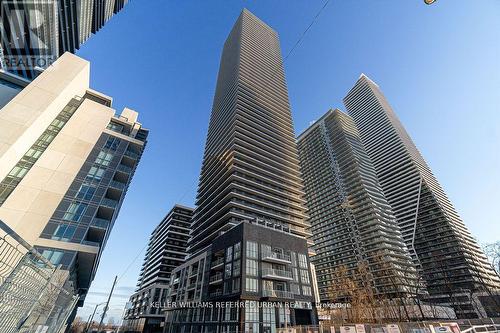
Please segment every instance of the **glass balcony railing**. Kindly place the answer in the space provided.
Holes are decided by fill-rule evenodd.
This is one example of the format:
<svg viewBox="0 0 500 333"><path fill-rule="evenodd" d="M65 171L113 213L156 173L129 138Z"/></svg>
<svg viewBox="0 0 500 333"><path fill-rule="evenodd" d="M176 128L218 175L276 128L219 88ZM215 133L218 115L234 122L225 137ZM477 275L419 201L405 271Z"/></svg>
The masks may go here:
<svg viewBox="0 0 500 333"><path fill-rule="evenodd" d="M91 227L92 226L100 228L107 229L111 221L105 219L99 218L94 218L91 223Z"/></svg>
<svg viewBox="0 0 500 333"><path fill-rule="evenodd" d="M103 198L100 204L102 206L111 208L115 209L118 204L118 201L111 199L107 198Z"/></svg>
<svg viewBox="0 0 500 333"><path fill-rule="evenodd" d="M262 260L276 261L291 262L291 258L290 255L278 253L276 252L269 252L271 251L262 253Z"/></svg>
<svg viewBox="0 0 500 333"><path fill-rule="evenodd" d="M219 281L222 281L223 277L223 274L219 273L220 274L216 274L210 277L209 282L211 283Z"/></svg>
<svg viewBox="0 0 500 333"><path fill-rule="evenodd" d="M211 266L212 268L220 265L224 263L224 258L222 257L212 262Z"/></svg>
<svg viewBox="0 0 500 333"><path fill-rule="evenodd" d="M263 290L263 297L286 298L284 299L293 299L294 297L293 293L288 291L276 290Z"/></svg>
<svg viewBox="0 0 500 333"><path fill-rule="evenodd" d="M262 276L268 278L274 278L291 280L293 279L291 271L274 269L270 268L263 268L262 271Z"/></svg>
<svg viewBox="0 0 500 333"><path fill-rule="evenodd" d="M123 190L125 189L126 184L124 183L112 180L109 185L111 187L116 189Z"/></svg>
<svg viewBox="0 0 500 333"><path fill-rule="evenodd" d="M81 244L89 246L98 247L100 247L100 243L86 240L82 240Z"/></svg>
<svg viewBox="0 0 500 333"><path fill-rule="evenodd" d="M124 153L124 155L130 157L134 159L138 159L139 158L139 154L135 152L127 150Z"/></svg>
<svg viewBox="0 0 500 333"><path fill-rule="evenodd" d="M129 174L132 173L132 168L122 164L119 164L117 168L117 170L122 172L129 173Z"/></svg>

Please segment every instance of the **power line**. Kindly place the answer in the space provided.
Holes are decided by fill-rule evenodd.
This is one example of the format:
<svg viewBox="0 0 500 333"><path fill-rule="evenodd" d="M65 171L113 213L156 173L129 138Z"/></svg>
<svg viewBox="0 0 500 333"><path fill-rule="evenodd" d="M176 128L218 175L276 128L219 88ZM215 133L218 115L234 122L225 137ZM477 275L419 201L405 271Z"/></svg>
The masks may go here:
<svg viewBox="0 0 500 333"><path fill-rule="evenodd" d="M309 25L304 31L285 57L284 56L283 63L284 63L298 46L299 46L302 41L307 33L316 22L319 17L324 10L327 6L329 4L330 0L326 0L324 4L320 10L317 13Z"/></svg>
<svg viewBox="0 0 500 333"><path fill-rule="evenodd" d="M302 33L301 35L287 54L283 59L284 64L291 55L292 55L295 50L302 42L309 31L317 21L320 16L331 0L326 0L324 4L316 14L311 22L307 27ZM148 244L147 242L146 244L129 264L123 273L118 277L117 282L124 276L139 257L146 248ZM178 201L182 201L187 194L190 188L187 188ZM198 180L196 178L195 182Z"/></svg>

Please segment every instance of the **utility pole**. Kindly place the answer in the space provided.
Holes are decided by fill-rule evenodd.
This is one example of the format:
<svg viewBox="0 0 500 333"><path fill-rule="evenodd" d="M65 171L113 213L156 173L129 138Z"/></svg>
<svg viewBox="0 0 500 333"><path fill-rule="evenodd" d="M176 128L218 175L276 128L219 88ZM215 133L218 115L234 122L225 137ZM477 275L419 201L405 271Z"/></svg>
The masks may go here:
<svg viewBox="0 0 500 333"><path fill-rule="evenodd" d="M98 328L98 332L100 332L106 313L109 307L110 298L111 298L115 285L117 281L117 276L115 276L113 284L109 294L107 302L102 314L100 322Z"/></svg>
<svg viewBox="0 0 500 333"><path fill-rule="evenodd" d="M105 304L105 302L101 303L97 303L92 314L89 319L88 324L87 322L86 328L84 332L87 333L91 327L92 326L92 322L97 309L99 306Z"/></svg>

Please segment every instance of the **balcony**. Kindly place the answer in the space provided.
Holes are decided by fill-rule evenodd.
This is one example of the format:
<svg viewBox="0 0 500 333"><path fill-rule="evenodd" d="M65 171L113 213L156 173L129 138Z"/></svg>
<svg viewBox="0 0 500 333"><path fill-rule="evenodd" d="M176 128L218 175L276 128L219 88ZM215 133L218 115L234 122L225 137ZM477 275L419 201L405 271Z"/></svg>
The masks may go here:
<svg viewBox="0 0 500 333"><path fill-rule="evenodd" d="M118 203L118 201L111 199L107 198L103 198L100 204L100 206L106 207L114 209L117 207Z"/></svg>
<svg viewBox="0 0 500 333"><path fill-rule="evenodd" d="M266 252L262 253L262 260L265 261L281 264L291 264L291 259L290 255L282 254L274 252Z"/></svg>
<svg viewBox="0 0 500 333"><path fill-rule="evenodd" d="M291 281L293 280L292 271L274 269L270 268L265 268L263 269L262 270L262 277L265 278L277 280L287 281Z"/></svg>
<svg viewBox="0 0 500 333"><path fill-rule="evenodd" d="M211 268L222 267L224 263L224 257L220 257L222 258L219 258L215 260L211 263Z"/></svg>
<svg viewBox="0 0 500 333"><path fill-rule="evenodd" d="M139 158L139 154L135 152L128 150L127 149L124 153L125 156L132 158L137 160Z"/></svg>
<svg viewBox="0 0 500 333"><path fill-rule="evenodd" d="M92 241L86 240L82 240L81 244L84 245L96 247L100 247L100 243Z"/></svg>
<svg viewBox="0 0 500 333"><path fill-rule="evenodd" d="M209 294L209 297L217 297L222 296L222 290L218 290Z"/></svg>
<svg viewBox="0 0 500 333"><path fill-rule="evenodd" d="M94 218L91 222L90 226L103 229L107 229L111 221L105 219L99 218Z"/></svg>
<svg viewBox="0 0 500 333"><path fill-rule="evenodd" d="M126 185L125 183L120 182L113 180L112 180L109 185L110 187L123 191L125 189Z"/></svg>
<svg viewBox="0 0 500 333"><path fill-rule="evenodd" d="M263 297L268 297L286 299L293 299L294 297L293 293L288 291L276 290L263 290Z"/></svg>
<svg viewBox="0 0 500 333"><path fill-rule="evenodd" d="M223 274L221 273L217 273L209 278L209 284L217 284L222 282L223 278Z"/></svg>
<svg viewBox="0 0 500 333"><path fill-rule="evenodd" d="M132 172L132 168L122 164L119 164L116 170L122 172L129 174L133 173Z"/></svg>

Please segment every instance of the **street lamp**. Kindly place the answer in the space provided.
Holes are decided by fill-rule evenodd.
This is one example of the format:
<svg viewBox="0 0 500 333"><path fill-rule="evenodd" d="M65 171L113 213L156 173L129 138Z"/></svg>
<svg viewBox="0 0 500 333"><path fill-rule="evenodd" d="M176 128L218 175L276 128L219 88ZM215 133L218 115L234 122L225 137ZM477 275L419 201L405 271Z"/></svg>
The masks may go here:
<svg viewBox="0 0 500 333"><path fill-rule="evenodd" d="M93 319L94 316L98 307L102 305L107 303L108 302L97 303L92 314L84 332L87 333L91 327Z"/></svg>

